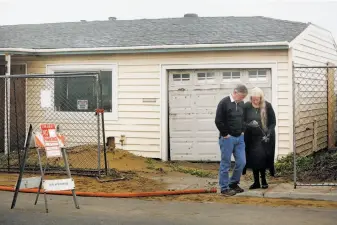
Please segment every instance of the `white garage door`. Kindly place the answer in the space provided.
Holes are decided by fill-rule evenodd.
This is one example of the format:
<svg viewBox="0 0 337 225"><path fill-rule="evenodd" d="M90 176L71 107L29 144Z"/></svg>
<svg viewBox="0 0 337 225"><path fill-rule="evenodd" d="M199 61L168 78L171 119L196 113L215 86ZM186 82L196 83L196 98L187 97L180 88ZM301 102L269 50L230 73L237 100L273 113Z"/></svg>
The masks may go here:
<svg viewBox="0 0 337 225"><path fill-rule="evenodd" d="M233 90L236 84L240 82L246 84L249 89L258 86L264 90L267 100L271 101L272 92L271 89L271 79L270 70L266 69L244 69L246 70L237 69L235 70L202 70L170 71L169 76L169 118L170 152L171 160L209 161L220 161L220 153L218 143L218 131L214 123L216 110L217 105L222 98L229 95ZM248 96L245 100L247 102Z"/></svg>

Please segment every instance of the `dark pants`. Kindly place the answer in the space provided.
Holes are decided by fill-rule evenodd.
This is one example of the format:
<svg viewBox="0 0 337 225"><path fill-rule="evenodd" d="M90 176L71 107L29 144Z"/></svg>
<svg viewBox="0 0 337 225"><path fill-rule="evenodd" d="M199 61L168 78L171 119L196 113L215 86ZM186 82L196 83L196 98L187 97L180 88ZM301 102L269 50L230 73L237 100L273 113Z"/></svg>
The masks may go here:
<svg viewBox="0 0 337 225"><path fill-rule="evenodd" d="M266 169L253 169L254 181L255 184L260 184L259 174L261 177L261 181L262 185L267 185L266 176Z"/></svg>

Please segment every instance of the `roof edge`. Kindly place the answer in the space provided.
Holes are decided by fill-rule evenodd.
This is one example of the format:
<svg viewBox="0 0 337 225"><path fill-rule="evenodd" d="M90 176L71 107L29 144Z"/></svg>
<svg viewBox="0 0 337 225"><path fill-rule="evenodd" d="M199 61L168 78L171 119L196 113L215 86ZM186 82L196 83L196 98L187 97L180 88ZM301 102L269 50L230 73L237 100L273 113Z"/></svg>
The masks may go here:
<svg viewBox="0 0 337 225"><path fill-rule="evenodd" d="M222 44L207 44L185 45L169 45L147 46L114 47L85 48L71 48L49 49L40 49L18 48L0 48L0 54L12 54L35 55L62 55L85 54L95 54L118 53L156 53L179 52L211 51L239 50L240 50L277 49L289 49L289 42L262 42L260 43L244 43Z"/></svg>

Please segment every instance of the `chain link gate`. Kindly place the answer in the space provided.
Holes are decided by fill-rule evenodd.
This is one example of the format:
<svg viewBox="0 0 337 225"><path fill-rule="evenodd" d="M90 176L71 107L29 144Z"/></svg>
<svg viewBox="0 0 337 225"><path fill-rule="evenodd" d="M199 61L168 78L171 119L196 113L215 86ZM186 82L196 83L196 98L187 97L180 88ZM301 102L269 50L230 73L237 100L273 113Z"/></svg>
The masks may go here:
<svg viewBox="0 0 337 225"><path fill-rule="evenodd" d="M293 143L294 189L298 186L337 186L337 162L331 162L331 158L337 156L336 144L337 128L336 106L337 84L337 67L329 66L323 66L319 67L293 67ZM314 166L315 171L306 172L305 170L307 165ZM317 179L312 179L313 176ZM305 157L312 156L312 158Z"/></svg>
<svg viewBox="0 0 337 225"><path fill-rule="evenodd" d="M22 155L28 128L31 124L33 128L33 136L39 136L40 128L40 124L53 123L57 126L57 132L63 141L68 155L70 167L72 174L95 176L100 176L101 172L107 173L106 154L102 137L104 130L102 126L101 119L103 117L101 108L102 104L102 97L100 77L100 72L83 72L79 73L71 73L19 75L0 76L0 171L7 172L18 172L20 168ZM36 140L33 139L31 145L33 149L30 149L27 158L25 170L28 172L39 172L38 157L37 152L34 149L37 148ZM63 160L54 159L48 161L48 173L64 173L64 169ZM42 164L47 163L43 160Z"/></svg>

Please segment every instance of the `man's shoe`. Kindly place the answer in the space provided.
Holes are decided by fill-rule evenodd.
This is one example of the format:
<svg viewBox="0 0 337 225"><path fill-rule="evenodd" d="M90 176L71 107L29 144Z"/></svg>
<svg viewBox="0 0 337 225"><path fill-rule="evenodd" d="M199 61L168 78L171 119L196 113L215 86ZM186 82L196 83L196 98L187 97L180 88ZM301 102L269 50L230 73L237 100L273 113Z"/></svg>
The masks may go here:
<svg viewBox="0 0 337 225"><path fill-rule="evenodd" d="M230 183L229 188L233 190L237 193L241 193L245 191L241 188L240 188L238 184L234 183L232 184L231 185Z"/></svg>
<svg viewBox="0 0 337 225"><path fill-rule="evenodd" d="M236 191L235 191L232 189L229 189L221 191L221 195L226 196L232 196L236 195Z"/></svg>

